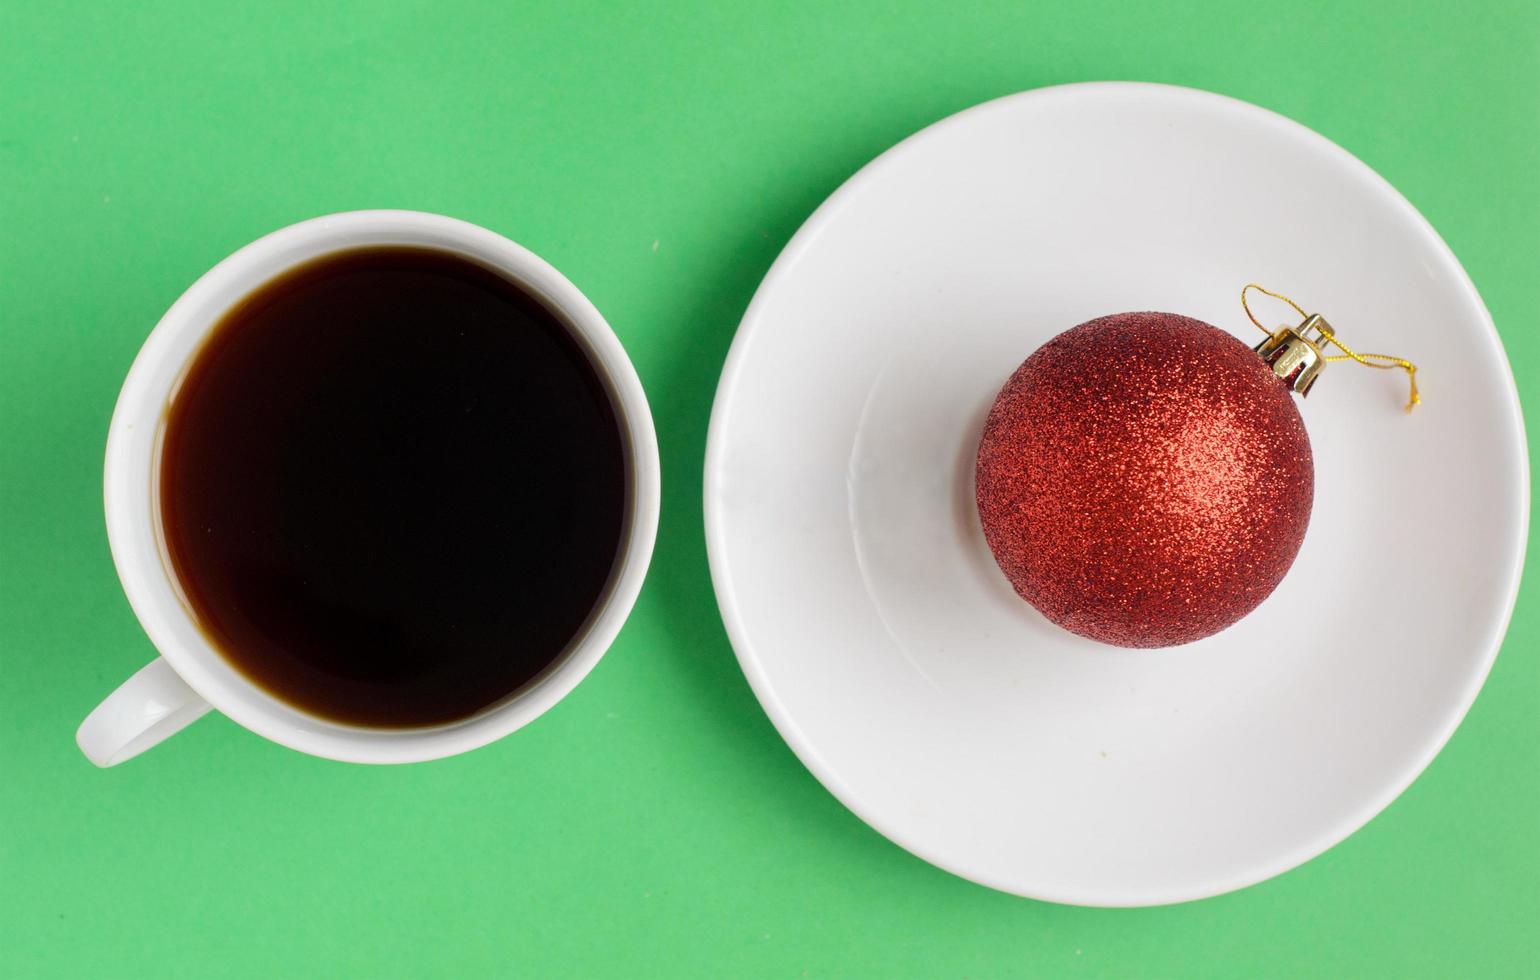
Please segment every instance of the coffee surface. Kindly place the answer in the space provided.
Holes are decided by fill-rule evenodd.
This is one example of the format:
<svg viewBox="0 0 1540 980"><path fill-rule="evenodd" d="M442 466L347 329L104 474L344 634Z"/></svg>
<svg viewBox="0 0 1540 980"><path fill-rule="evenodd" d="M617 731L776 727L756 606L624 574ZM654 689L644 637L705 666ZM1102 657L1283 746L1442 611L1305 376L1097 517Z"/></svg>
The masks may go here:
<svg viewBox="0 0 1540 980"><path fill-rule="evenodd" d="M620 549L627 505L626 450L609 392L567 326L520 286L468 260L437 251L391 247L356 250L312 261L259 288L222 319L191 363L167 410L160 466L161 523L169 561L201 628L224 657L257 685L306 712L345 724L390 728L429 726L463 719L517 691L562 656L604 594Z"/></svg>

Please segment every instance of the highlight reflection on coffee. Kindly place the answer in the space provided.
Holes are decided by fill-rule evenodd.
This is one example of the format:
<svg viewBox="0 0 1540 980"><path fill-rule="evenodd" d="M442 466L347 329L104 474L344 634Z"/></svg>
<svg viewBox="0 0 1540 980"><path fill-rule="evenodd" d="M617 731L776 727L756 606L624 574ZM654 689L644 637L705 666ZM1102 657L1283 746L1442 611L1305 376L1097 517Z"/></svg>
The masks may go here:
<svg viewBox="0 0 1540 980"><path fill-rule="evenodd" d="M428 249L380 246L316 259L261 287L222 319L193 360L168 409L160 466L161 521L169 561L201 627L221 654L252 682L306 712L346 724L399 729L454 722L502 700L559 660L602 599L617 561L627 513L627 449L608 389L565 324L519 286L468 259Z"/></svg>

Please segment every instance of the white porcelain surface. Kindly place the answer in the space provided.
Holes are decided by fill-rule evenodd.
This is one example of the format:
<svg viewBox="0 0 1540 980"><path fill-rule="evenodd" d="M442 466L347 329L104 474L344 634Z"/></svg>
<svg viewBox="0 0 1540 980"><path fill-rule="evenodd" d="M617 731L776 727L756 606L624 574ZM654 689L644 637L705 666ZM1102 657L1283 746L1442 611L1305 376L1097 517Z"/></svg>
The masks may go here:
<svg viewBox="0 0 1540 980"><path fill-rule="evenodd" d="M109 431L104 480L108 538L121 581L141 625L175 675L153 664L127 682L84 721L76 738L85 754L100 766L120 763L178 730L201 714L198 698L254 732L297 750L340 760L375 763L413 762L455 754L484 745L532 721L573 689L595 665L619 631L638 595L652 552L658 520L660 470L654 428L642 386L622 346L599 312L565 277L534 254L499 235L463 221L419 212L382 210L351 212L313 219L274 232L229 256L191 286L156 325L134 362L120 394ZM192 620L163 561L156 525L156 445L167 400L206 332L232 304L285 269L316 256L354 247L385 244L431 247L466 255L517 280L563 316L609 382L629 442L632 488L624 552L605 599L559 665L537 683L498 706L462 722L430 729L387 731L343 726L305 714L257 689L214 651Z"/></svg>
<svg viewBox="0 0 1540 980"><path fill-rule="evenodd" d="M1226 97L1156 85L1101 83L1032 91L981 105L925 129L860 171L812 216L772 267L743 320L724 371L711 422L705 477L707 539L719 606L746 675L780 733L826 787L872 826L927 861L997 889L1060 902L1097 905L1161 904L1212 895L1260 881L1305 861L1360 827L1404 789L1445 743L1486 677L1512 610L1527 530L1528 474L1516 389L1497 335L1475 289L1437 234L1388 184L1342 149L1287 119ZM1401 353L1422 363L1423 408L1407 416L1403 375L1334 363L1301 408L1315 446L1316 512L1297 563L1276 593L1238 626L1191 646L1155 651L1116 650L1060 631L1014 595L987 552L973 504L972 466L982 419L1004 379L1037 346L1060 331L1099 314L1130 310L1181 311L1257 340L1236 299L1249 280L1293 295L1361 349Z"/></svg>

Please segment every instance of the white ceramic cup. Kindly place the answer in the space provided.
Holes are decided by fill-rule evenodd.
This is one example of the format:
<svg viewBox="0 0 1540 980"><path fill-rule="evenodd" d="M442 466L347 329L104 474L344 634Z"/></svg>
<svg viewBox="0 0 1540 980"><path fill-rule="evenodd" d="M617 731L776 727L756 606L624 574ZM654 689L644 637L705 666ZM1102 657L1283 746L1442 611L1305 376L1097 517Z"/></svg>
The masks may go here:
<svg viewBox="0 0 1540 980"><path fill-rule="evenodd" d="M194 283L172 306L150 334L129 371L114 412L107 441L104 482L106 520L112 555L129 602L160 656L127 680L87 717L76 734L80 748L97 766L113 766L150 748L214 708L263 737L302 752L355 763L404 763L444 757L485 745L531 722L572 690L595 665L615 637L634 604L650 560L658 523L660 469L655 432L643 388L619 340L590 301L554 268L529 251L495 233L463 221L420 212L373 209L316 218L271 233L226 258ZM544 301L572 330L607 383L625 434L630 485L623 546L606 592L554 668L507 699L465 720L429 728L387 730L352 727L313 716L272 696L246 679L211 646L180 597L159 530L158 490L159 448L167 405L205 335L235 303L289 268L329 253L382 244L427 247L465 256L505 275Z"/></svg>

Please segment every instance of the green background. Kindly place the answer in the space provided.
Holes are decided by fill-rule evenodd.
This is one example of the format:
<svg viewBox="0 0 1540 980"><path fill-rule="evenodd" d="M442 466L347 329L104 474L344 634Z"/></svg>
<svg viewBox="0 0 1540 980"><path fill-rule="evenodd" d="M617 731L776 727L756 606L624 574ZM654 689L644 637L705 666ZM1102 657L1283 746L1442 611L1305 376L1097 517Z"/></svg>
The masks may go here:
<svg viewBox="0 0 1540 980"><path fill-rule="evenodd" d="M1516 3L1127 4L850 4L317 2L109 4L0 0L0 976L13 977L1171 976L1500 977L1539 974L1540 619L1533 568L1492 679L1448 748L1404 796L1356 836L1304 867L1234 895L1161 910L1102 911L1052 906L994 893L929 867L873 833L815 783L777 736L738 671L712 601L701 528L701 458L716 376L751 292L798 223L858 166L914 130L976 102L1023 89L1086 79L1149 79L1216 90L1286 113L1342 144L1396 184L1445 236L1487 299L1529 405L1540 404L1540 183L1540 5ZM73 728L101 697L154 654L120 592L106 547L99 490L104 437L119 384L145 334L188 283L229 252L271 229L321 213L367 207L413 207L467 218L523 242L564 270L603 310L631 352L655 408L664 469L663 521L650 579L618 644L577 692L529 729L469 756L413 767L369 768L325 762L273 746L215 715L128 766L97 772L74 749Z"/></svg>

